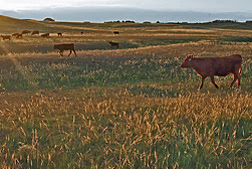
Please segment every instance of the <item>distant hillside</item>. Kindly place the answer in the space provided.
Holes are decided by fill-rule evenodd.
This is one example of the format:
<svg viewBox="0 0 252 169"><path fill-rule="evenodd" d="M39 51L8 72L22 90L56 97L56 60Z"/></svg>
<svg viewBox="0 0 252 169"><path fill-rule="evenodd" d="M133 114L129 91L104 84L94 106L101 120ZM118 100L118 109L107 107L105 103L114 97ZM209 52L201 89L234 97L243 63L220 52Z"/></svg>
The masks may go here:
<svg viewBox="0 0 252 169"><path fill-rule="evenodd" d="M29 30L38 30L41 32L49 32L51 33L69 31L77 31L85 29L85 25L84 23L64 22L51 22L39 21L28 19L19 19L13 18L6 16L0 15L0 34L10 34L16 32L21 32L21 31L26 29Z"/></svg>
<svg viewBox="0 0 252 169"><path fill-rule="evenodd" d="M131 28L136 27L169 27L201 29L217 28L228 29L252 29L252 22L239 22L228 20L216 20L211 22L197 23L178 22L158 23L145 22L143 23L131 23L123 21L116 21L101 23L79 22L61 22L56 20L55 22L48 22L29 19L18 19L6 16L0 15L0 34L11 34L15 32L20 32L26 29L29 30L38 30L41 32L49 33L66 32L77 32L84 31L87 33L91 33L96 32L103 33L117 29L123 29L129 27Z"/></svg>
<svg viewBox="0 0 252 169"><path fill-rule="evenodd" d="M20 32L21 30L28 29L36 29L40 28L40 29L44 27L45 28L46 26L37 21L34 20L18 19L13 18L1 15L0 16L0 31L1 33L5 33Z"/></svg>

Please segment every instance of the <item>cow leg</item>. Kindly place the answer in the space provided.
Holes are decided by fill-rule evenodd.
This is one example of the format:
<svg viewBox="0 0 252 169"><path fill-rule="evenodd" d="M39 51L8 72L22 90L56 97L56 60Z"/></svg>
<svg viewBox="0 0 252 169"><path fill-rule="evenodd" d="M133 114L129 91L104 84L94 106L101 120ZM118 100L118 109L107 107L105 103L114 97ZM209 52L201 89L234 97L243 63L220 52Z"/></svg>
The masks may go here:
<svg viewBox="0 0 252 169"><path fill-rule="evenodd" d="M76 52L74 49L73 51L75 55L75 57L77 57Z"/></svg>
<svg viewBox="0 0 252 169"><path fill-rule="evenodd" d="M214 84L217 89L219 88L217 84L215 83L214 76L211 76L211 82Z"/></svg>
<svg viewBox="0 0 252 169"><path fill-rule="evenodd" d="M238 78L238 75L236 73L234 74L233 75L233 80L230 85L229 88L231 88L234 83L234 82L238 79L238 85L239 88L240 78L239 79Z"/></svg>
<svg viewBox="0 0 252 169"><path fill-rule="evenodd" d="M72 51L71 49L68 56L69 57L71 55Z"/></svg>
<svg viewBox="0 0 252 169"><path fill-rule="evenodd" d="M241 86L240 85L240 75L238 75L237 80L238 78L238 82L237 87Z"/></svg>
<svg viewBox="0 0 252 169"><path fill-rule="evenodd" d="M237 79L238 79L237 87L241 86L240 85L241 71L241 65L237 65L235 68L235 70L233 74L233 80L230 85L229 88L231 88L233 84L233 82L234 84Z"/></svg>
<svg viewBox="0 0 252 169"><path fill-rule="evenodd" d="M61 50L59 50L60 56L64 57L63 56L63 51Z"/></svg>
<svg viewBox="0 0 252 169"><path fill-rule="evenodd" d="M203 87L204 81L206 77L202 76L201 77L201 84L199 88L199 90Z"/></svg>
<svg viewBox="0 0 252 169"><path fill-rule="evenodd" d="M241 66L238 70L237 74L238 84L237 82L237 87L241 86L240 85L241 73Z"/></svg>

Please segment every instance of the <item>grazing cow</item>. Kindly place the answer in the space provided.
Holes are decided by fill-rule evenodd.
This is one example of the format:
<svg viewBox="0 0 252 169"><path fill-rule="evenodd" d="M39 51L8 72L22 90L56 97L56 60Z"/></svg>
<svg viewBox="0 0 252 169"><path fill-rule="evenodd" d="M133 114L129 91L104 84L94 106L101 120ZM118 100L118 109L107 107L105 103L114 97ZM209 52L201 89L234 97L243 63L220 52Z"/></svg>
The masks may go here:
<svg viewBox="0 0 252 169"><path fill-rule="evenodd" d="M34 30L31 34L31 35L35 35L35 34L39 35L39 31L38 30Z"/></svg>
<svg viewBox="0 0 252 169"><path fill-rule="evenodd" d="M235 54L227 56L215 57L207 57L203 58L195 57L191 54L186 57L181 65L182 68L193 68L201 77L201 84L199 88L200 90L203 86L203 84L206 77L210 76L211 80L211 82L216 86L214 87L219 88L217 84L215 83L214 76L226 76L230 74L233 74L233 80L230 85L229 88L231 88L234 82L238 79L238 86L237 84L238 88L240 84L241 70L242 58L240 54Z"/></svg>
<svg viewBox="0 0 252 169"><path fill-rule="evenodd" d="M14 37L15 35L15 37L20 33L13 33L12 36Z"/></svg>
<svg viewBox="0 0 252 169"><path fill-rule="evenodd" d="M62 33L57 33L59 37L60 35L62 38Z"/></svg>
<svg viewBox="0 0 252 169"><path fill-rule="evenodd" d="M17 33L19 34L16 35L17 40L18 38L21 39L22 38L22 34Z"/></svg>
<svg viewBox="0 0 252 169"><path fill-rule="evenodd" d="M22 34L18 33L13 33L12 36L13 38L15 36L17 38L22 38Z"/></svg>
<svg viewBox="0 0 252 169"><path fill-rule="evenodd" d="M45 38L49 38L49 33L43 33L45 34L41 34L41 37Z"/></svg>
<svg viewBox="0 0 252 169"><path fill-rule="evenodd" d="M83 35L83 33L85 32L81 31L81 35Z"/></svg>
<svg viewBox="0 0 252 169"><path fill-rule="evenodd" d="M62 55L63 57L63 51L65 50L69 50L70 51L68 57L69 57L72 52L73 51L75 55L76 58L75 46L74 48L74 43L61 43L59 44L55 44L53 48L54 49L58 49L61 57Z"/></svg>
<svg viewBox="0 0 252 169"><path fill-rule="evenodd" d="M32 32L28 30L23 30L21 34L28 34Z"/></svg>
<svg viewBox="0 0 252 169"><path fill-rule="evenodd" d="M3 40L7 40L5 39L11 40L11 36L9 35L1 35L0 38L1 36Z"/></svg>
<svg viewBox="0 0 252 169"><path fill-rule="evenodd" d="M119 43L115 42L109 42L109 43L111 47L116 46L118 49L119 47Z"/></svg>
<svg viewBox="0 0 252 169"><path fill-rule="evenodd" d="M119 35L119 31L115 31L113 32L115 35Z"/></svg>

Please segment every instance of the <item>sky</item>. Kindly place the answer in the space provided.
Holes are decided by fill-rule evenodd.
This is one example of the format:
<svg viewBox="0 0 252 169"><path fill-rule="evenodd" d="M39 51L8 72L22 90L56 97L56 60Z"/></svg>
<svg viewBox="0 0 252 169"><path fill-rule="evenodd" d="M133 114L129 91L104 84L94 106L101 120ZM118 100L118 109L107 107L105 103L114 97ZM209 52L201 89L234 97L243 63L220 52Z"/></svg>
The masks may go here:
<svg viewBox="0 0 252 169"><path fill-rule="evenodd" d="M0 10L35 10L47 8L72 7L107 7L105 6L114 7L122 7L137 8L155 10L160 11L171 10L192 11L215 12L252 12L252 0L0 0Z"/></svg>

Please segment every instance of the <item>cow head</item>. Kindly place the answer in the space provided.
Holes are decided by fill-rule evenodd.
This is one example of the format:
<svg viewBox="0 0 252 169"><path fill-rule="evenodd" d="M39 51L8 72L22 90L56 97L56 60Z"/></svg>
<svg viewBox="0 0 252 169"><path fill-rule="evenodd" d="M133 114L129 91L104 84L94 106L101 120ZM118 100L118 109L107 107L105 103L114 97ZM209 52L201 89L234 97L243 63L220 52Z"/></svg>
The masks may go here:
<svg viewBox="0 0 252 169"><path fill-rule="evenodd" d="M194 54L190 54L186 56L186 57L180 66L180 67L185 68L191 67L191 61L194 56L192 55Z"/></svg>
<svg viewBox="0 0 252 169"><path fill-rule="evenodd" d="M58 49L58 46L60 45L56 44L53 46L53 49Z"/></svg>

